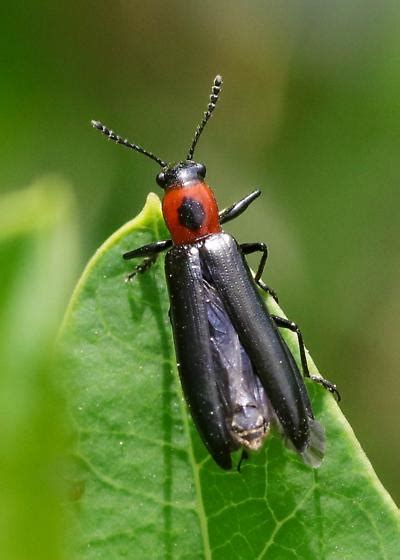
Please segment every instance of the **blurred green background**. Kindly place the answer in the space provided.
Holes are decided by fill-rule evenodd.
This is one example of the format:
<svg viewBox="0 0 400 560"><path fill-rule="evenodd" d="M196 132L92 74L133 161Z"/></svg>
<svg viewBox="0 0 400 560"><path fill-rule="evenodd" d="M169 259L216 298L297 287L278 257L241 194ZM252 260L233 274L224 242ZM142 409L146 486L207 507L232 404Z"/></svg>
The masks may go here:
<svg viewBox="0 0 400 560"><path fill-rule="evenodd" d="M222 73L224 86L221 102L197 148L196 159L207 164L209 184L215 188L221 208L260 186L264 196L239 220L226 228L243 241L265 241L271 250L265 280L277 290L286 313L301 325L307 345L324 375L338 384L343 397L342 407L384 485L399 504L400 439L398 435L400 402L399 348L400 316L399 190L400 176L400 3L357 0L280 2L102 1L78 3L46 2L9 4L2 16L0 93L2 116L1 182L3 192L21 189L42 176L55 172L72 184L76 194L75 216L80 237L80 261L75 276L100 243L141 209L148 191L159 189L153 180L159 168L151 161L107 141L89 126L91 118L101 120L120 134L148 148L167 161L184 157L196 126L205 108L213 76ZM73 288L73 279L68 278L67 289ZM64 274L57 279L62 287Z"/></svg>

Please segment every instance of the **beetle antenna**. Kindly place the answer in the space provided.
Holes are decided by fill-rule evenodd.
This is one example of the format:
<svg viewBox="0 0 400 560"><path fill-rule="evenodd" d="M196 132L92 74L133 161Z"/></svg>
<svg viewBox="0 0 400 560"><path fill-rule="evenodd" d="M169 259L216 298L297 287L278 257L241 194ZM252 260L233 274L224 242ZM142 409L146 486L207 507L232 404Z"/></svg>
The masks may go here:
<svg viewBox="0 0 400 560"><path fill-rule="evenodd" d="M214 110L220 94L222 87L222 77L219 75L217 75L214 80L212 88L212 92L210 96L210 102L208 105L207 109L201 122L198 126L195 132L194 137L187 156L187 160L192 160L196 145L204 129Z"/></svg>
<svg viewBox="0 0 400 560"><path fill-rule="evenodd" d="M165 167L168 164L152 153L146 150L142 147L138 145L131 143L126 139L124 139L118 135L98 121L92 120L91 122L92 126L98 130L106 136L111 140L126 147L134 150L150 158L158 163L161 167Z"/></svg>

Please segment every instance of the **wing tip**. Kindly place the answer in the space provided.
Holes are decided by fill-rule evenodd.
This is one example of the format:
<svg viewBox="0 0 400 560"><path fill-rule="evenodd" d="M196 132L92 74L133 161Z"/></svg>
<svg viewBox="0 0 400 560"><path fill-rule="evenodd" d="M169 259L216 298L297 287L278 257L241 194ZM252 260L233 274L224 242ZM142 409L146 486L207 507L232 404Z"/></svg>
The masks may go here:
<svg viewBox="0 0 400 560"><path fill-rule="evenodd" d="M325 428L318 422L315 419L309 418L309 427L310 433L309 442L305 450L300 454L305 464L315 469L320 467L325 454L326 446Z"/></svg>

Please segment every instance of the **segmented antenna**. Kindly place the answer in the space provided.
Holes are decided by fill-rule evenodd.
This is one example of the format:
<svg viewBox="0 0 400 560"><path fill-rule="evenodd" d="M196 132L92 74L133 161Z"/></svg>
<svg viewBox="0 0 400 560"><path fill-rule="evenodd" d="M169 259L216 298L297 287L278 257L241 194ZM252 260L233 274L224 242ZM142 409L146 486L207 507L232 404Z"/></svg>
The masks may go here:
<svg viewBox="0 0 400 560"><path fill-rule="evenodd" d="M98 130L106 136L111 140L126 147L134 150L150 158L158 163L161 167L165 167L168 164L156 156L152 153L146 150L142 147L138 145L130 143L127 139L124 139L118 135L98 121L92 120L91 122L92 126Z"/></svg>
<svg viewBox="0 0 400 560"><path fill-rule="evenodd" d="M198 126L195 132L194 137L187 156L187 160L192 160L195 149L198 141L204 128L211 116L214 110L220 94L222 87L222 77L219 75L217 75L214 80L212 88L212 92L210 96L210 102L208 105L207 109L201 122Z"/></svg>

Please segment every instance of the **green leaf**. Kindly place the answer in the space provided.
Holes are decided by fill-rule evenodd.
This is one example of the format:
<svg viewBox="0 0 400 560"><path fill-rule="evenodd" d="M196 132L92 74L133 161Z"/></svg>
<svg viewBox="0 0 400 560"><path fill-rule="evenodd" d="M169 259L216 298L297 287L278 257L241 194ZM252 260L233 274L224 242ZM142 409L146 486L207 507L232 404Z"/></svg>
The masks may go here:
<svg viewBox="0 0 400 560"><path fill-rule="evenodd" d="M72 467L72 482L79 491L71 512L75 522L75 558L107 560L111 558L244 559L394 559L400 555L400 525L397 509L379 481L332 396L315 384L308 384L316 416L326 427L328 444L326 456L320 469L314 470L304 465L293 452L286 449L279 437L272 435L261 452L252 456L239 472L223 472L210 459L188 417L176 370L173 345L168 316L168 301L161 258L147 274L137 276L130 282L124 281L132 265L121 258L123 252L168 235L162 220L158 198L151 194L142 213L110 237L90 261L76 289L66 317L61 339L64 358L63 376L75 433ZM296 336L282 331L297 358ZM273 313L283 314L276 303L269 299L268 304Z"/></svg>
<svg viewBox="0 0 400 560"><path fill-rule="evenodd" d="M49 178L41 180L29 188L4 195L0 198L0 463L0 558L7 560L60 560L64 558L62 513L60 507L61 491L57 474L58 463L65 452L62 447L64 436L61 418L61 403L52 369L52 348L65 308L71 283L76 245L73 225L70 220L71 198L68 186L58 178Z"/></svg>

